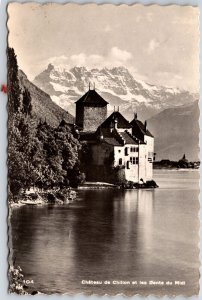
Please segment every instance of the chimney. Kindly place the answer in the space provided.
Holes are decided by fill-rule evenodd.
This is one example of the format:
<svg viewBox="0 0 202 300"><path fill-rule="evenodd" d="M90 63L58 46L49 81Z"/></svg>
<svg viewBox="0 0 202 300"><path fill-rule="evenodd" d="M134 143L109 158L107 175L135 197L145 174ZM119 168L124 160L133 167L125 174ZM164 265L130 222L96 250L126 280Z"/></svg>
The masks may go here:
<svg viewBox="0 0 202 300"><path fill-rule="evenodd" d="M118 121L116 117L114 120L114 129L117 130Z"/></svg>
<svg viewBox="0 0 202 300"><path fill-rule="evenodd" d="M89 83L89 91L90 89L90 81Z"/></svg>
<svg viewBox="0 0 202 300"><path fill-rule="evenodd" d="M145 125L144 123L145 130L146 132L147 128L147 121L145 119Z"/></svg>
<svg viewBox="0 0 202 300"><path fill-rule="evenodd" d="M113 120L110 124L110 131L112 134L114 127L114 125Z"/></svg>
<svg viewBox="0 0 202 300"><path fill-rule="evenodd" d="M119 113L119 107L118 105L118 110L117 110Z"/></svg>
<svg viewBox="0 0 202 300"><path fill-rule="evenodd" d="M134 113L134 119L137 120L137 113Z"/></svg>

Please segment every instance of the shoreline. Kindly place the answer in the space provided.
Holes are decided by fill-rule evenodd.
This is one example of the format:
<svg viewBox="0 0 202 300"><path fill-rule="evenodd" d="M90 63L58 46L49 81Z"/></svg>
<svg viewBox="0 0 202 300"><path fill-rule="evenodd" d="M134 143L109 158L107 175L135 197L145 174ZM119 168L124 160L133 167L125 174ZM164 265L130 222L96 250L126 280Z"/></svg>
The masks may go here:
<svg viewBox="0 0 202 300"><path fill-rule="evenodd" d="M135 189L154 189L158 187L155 181L150 182L146 183L131 184L131 183L121 185L117 185L105 182L86 182L82 185L80 185L76 188L59 189L55 190L40 190L32 188L20 194L14 199L8 201L8 205L9 209L19 208L25 205L35 206L54 205L65 205L69 204L74 201L77 197L77 192L81 191L90 190L97 190L116 189L120 190L120 189L124 190ZM199 172L201 169L191 168L155 168L154 173L160 171L167 172L165 171L175 172L173 171L182 172Z"/></svg>
<svg viewBox="0 0 202 300"><path fill-rule="evenodd" d="M23 193L19 194L16 198L8 202L9 209L21 207L25 205L35 206L52 205L63 205L68 204L75 200L77 195L76 190L72 189L54 190L41 191L33 189L28 190Z"/></svg>

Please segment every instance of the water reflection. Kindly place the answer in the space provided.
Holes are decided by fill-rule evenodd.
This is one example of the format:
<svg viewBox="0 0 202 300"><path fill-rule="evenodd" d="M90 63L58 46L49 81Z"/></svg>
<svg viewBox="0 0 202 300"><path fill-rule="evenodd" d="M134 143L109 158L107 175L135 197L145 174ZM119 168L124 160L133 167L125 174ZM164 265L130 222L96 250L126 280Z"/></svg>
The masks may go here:
<svg viewBox="0 0 202 300"><path fill-rule="evenodd" d="M170 295L179 290L179 294L185 293L189 294L198 289L198 236L197 232L199 223L197 217L199 206L197 199L198 191L192 189L193 184L191 183L190 188L185 191L181 189L181 184L179 189L138 190L126 191L115 190L93 191L80 191L78 196L79 200L68 206L42 207L22 207L13 211L12 220L12 229L13 247L15 251L16 263L22 266L26 276L34 279L37 289L47 293L83 292L93 292L93 286L81 286L81 280L154 280L164 279L171 280L179 278L187 280L187 286L182 288L176 287L170 290ZM96 287L97 292L108 293L118 293L123 291L123 286ZM134 294L134 287L125 287L124 293Z"/></svg>
<svg viewBox="0 0 202 300"><path fill-rule="evenodd" d="M138 193L138 210L139 222L138 227L142 227L140 238L139 240L140 244L140 248L151 249L152 247L152 243L153 239L152 235L153 227L153 220L154 200L154 195L155 191L153 190L139 190Z"/></svg>

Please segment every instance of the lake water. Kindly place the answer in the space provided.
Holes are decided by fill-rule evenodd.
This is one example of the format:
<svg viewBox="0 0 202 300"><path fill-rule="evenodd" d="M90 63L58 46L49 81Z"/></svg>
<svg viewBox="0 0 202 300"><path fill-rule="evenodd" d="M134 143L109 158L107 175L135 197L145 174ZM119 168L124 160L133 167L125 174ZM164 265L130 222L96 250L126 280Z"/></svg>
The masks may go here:
<svg viewBox="0 0 202 300"><path fill-rule="evenodd" d="M23 206L13 210L11 221L12 227L12 236L15 264L21 266L26 277L34 280L36 290L46 293L64 293L73 294L82 292L86 294L112 294L123 293L127 295L141 294L176 295L192 295L198 293L199 285L199 256L198 241L199 221L198 217L199 209L199 174L197 170L189 171L155 170L154 178L160 187L155 190L94 190L78 191L78 200L68 206ZM102 285L82 284L83 280L102 281ZM149 281L164 281L164 284L149 285ZM128 281L128 284L120 284L120 281ZM165 285L168 280L173 285ZM141 284L140 281L146 281L148 284ZM180 281L182 285L177 285L176 281ZM104 281L111 281L105 285Z"/></svg>

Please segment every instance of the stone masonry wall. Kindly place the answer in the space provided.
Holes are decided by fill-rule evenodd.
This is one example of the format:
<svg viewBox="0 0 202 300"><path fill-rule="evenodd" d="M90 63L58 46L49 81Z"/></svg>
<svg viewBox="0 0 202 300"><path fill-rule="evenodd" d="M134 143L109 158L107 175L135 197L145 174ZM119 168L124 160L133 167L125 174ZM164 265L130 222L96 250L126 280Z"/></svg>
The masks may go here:
<svg viewBox="0 0 202 300"><path fill-rule="evenodd" d="M97 130L98 126L99 126L103 123L107 116L107 106L103 107L84 107L84 117L83 130L86 131L93 131Z"/></svg>

